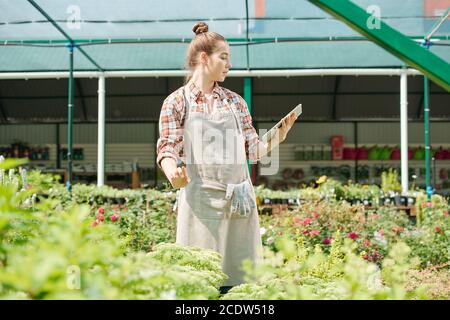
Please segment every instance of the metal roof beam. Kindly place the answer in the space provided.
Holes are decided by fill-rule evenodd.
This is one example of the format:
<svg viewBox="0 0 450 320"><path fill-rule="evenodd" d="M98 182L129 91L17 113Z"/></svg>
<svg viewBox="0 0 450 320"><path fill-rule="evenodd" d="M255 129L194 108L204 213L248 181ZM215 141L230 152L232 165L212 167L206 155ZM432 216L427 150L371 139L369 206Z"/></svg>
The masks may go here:
<svg viewBox="0 0 450 320"><path fill-rule="evenodd" d="M277 77L314 76L334 76L338 75L347 76L401 76L402 68L355 68L339 69L291 69L269 70L231 70L228 75L230 77ZM103 74L106 78L127 78L150 77L185 77L188 71L182 70L142 70L140 71L105 71ZM0 80L5 79L51 79L68 78L67 72L53 71L48 72L8 72L0 73ZM74 77L79 78L98 78L102 73L95 71L74 71ZM419 71L412 69L406 69L407 75L422 75Z"/></svg>
<svg viewBox="0 0 450 320"><path fill-rule="evenodd" d="M86 108L85 99L81 85L80 79L76 77L75 81L76 87L80 98L82 110L84 121L87 121L87 112Z"/></svg>
<svg viewBox="0 0 450 320"><path fill-rule="evenodd" d="M0 98L0 116L3 121L1 122L8 123L8 120L7 115L4 109L3 103L2 102Z"/></svg>
<svg viewBox="0 0 450 320"><path fill-rule="evenodd" d="M52 24L65 38L69 40L70 44L70 46L77 47L80 52L94 65L98 68L99 71L105 71L80 47L78 47L73 39L55 22L34 0L28 0L29 3L34 7Z"/></svg>
<svg viewBox="0 0 450 320"><path fill-rule="evenodd" d="M332 118L336 120L337 118L337 92L340 84L341 78L339 75L335 77L334 89L332 101Z"/></svg>
<svg viewBox="0 0 450 320"><path fill-rule="evenodd" d="M333 16L341 20L350 27L397 57L409 65L419 70L437 84L443 87L445 90L450 91L450 64L445 61L394 29L377 17L372 16L358 6L347 0L308 0L312 3ZM368 22L374 21L373 26Z"/></svg>

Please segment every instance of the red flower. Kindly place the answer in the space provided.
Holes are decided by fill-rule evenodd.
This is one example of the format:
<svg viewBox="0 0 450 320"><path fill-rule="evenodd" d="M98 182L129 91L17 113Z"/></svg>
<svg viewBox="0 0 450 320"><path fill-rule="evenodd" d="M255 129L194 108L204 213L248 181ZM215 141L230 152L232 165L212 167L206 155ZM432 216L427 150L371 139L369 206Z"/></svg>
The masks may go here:
<svg viewBox="0 0 450 320"><path fill-rule="evenodd" d="M369 255L366 253L363 258L365 260L369 260Z"/></svg>
<svg viewBox="0 0 450 320"><path fill-rule="evenodd" d="M118 215L114 214L110 217L110 220L114 222L115 221L118 219Z"/></svg>
<svg viewBox="0 0 450 320"><path fill-rule="evenodd" d="M392 228L392 231L397 234L399 234L403 232L405 230L403 229L405 228L396 226Z"/></svg>
<svg viewBox="0 0 450 320"><path fill-rule="evenodd" d="M353 239L351 240L356 240L358 238L358 234L355 232L351 232L349 233L348 234L348 238Z"/></svg>
<svg viewBox="0 0 450 320"><path fill-rule="evenodd" d="M325 245L329 245L331 243L331 239L330 238L326 238L323 240L323 244Z"/></svg>
<svg viewBox="0 0 450 320"><path fill-rule="evenodd" d="M436 233L441 233L442 230L440 226L436 226L435 229Z"/></svg>
<svg viewBox="0 0 450 320"><path fill-rule="evenodd" d="M102 214L103 215L105 211L104 212L104 207L103 209L102 207L98 209L98 213Z"/></svg>
<svg viewBox="0 0 450 320"><path fill-rule="evenodd" d="M306 229L304 231L303 229L303 234L306 235L308 235L310 231Z"/></svg>
<svg viewBox="0 0 450 320"><path fill-rule="evenodd" d="M301 224L306 225L312 224L311 223L311 219L309 218L305 218L301 223Z"/></svg>
<svg viewBox="0 0 450 320"><path fill-rule="evenodd" d="M312 236L316 236L320 234L320 230L314 229L315 230L311 230L310 235Z"/></svg>
<svg viewBox="0 0 450 320"><path fill-rule="evenodd" d="M96 217L96 219L100 222L105 220L105 218L102 214L98 214Z"/></svg>
<svg viewBox="0 0 450 320"><path fill-rule="evenodd" d="M94 220L96 221L93 221L91 225L92 227L96 227L99 223L101 221L98 220Z"/></svg>

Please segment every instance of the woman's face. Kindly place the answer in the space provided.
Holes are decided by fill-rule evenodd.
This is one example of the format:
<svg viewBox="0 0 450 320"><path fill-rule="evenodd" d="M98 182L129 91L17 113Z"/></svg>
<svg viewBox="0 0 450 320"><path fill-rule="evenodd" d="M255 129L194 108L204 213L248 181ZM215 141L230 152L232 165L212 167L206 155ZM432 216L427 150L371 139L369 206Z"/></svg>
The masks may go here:
<svg viewBox="0 0 450 320"><path fill-rule="evenodd" d="M230 52L228 43L221 41L218 45L216 51L206 58L206 68L212 81L217 81L222 82L224 81L231 66L230 61Z"/></svg>

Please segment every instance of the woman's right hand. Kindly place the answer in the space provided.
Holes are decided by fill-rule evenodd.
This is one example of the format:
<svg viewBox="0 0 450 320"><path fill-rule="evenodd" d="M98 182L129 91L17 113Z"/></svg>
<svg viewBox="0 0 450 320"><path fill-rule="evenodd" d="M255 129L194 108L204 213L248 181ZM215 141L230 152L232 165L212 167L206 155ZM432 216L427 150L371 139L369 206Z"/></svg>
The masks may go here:
<svg viewBox="0 0 450 320"><path fill-rule="evenodd" d="M173 188L177 189L185 187L190 181L186 171L186 167L184 166L181 168L177 167L176 161L172 158L166 157L168 158L164 158L161 162L161 166L167 178L171 184Z"/></svg>
<svg viewBox="0 0 450 320"><path fill-rule="evenodd" d="M173 188L177 189L185 187L190 181L186 171L186 167L184 165L182 168L178 167L176 169L168 178Z"/></svg>

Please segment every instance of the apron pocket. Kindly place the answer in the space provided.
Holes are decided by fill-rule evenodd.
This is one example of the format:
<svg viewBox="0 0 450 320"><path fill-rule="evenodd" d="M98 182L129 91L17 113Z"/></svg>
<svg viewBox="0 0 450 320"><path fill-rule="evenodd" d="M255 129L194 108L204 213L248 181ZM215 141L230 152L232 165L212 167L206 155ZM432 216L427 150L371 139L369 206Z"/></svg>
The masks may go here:
<svg viewBox="0 0 450 320"><path fill-rule="evenodd" d="M202 184L197 186L194 207L194 213L198 218L203 219L222 219L227 216L226 212L230 212L231 201L225 198L226 194L226 188L221 184L217 182L204 180Z"/></svg>

